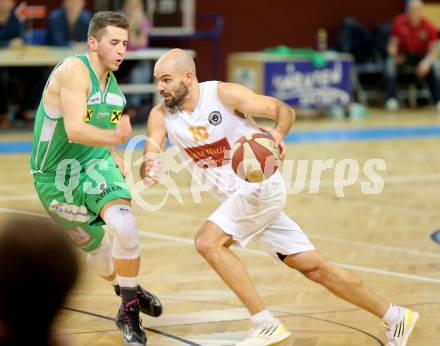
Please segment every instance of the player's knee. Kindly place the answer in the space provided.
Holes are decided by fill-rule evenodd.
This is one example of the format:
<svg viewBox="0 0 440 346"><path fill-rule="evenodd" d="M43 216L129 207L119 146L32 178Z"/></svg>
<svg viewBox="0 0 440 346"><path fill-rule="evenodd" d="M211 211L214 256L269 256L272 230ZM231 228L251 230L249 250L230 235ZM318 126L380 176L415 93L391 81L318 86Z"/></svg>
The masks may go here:
<svg viewBox="0 0 440 346"><path fill-rule="evenodd" d="M300 269L301 273L309 279L313 281L318 283L322 283L326 281L330 274L331 269L329 263L325 261L319 261L319 262L309 265L302 269Z"/></svg>
<svg viewBox="0 0 440 346"><path fill-rule="evenodd" d="M208 257L211 252L212 252L214 248L214 244L213 243L208 237L202 236L198 236L195 240L195 247L198 253L204 257Z"/></svg>
<svg viewBox="0 0 440 346"><path fill-rule="evenodd" d="M113 249L112 253L115 258L120 259L130 260L138 258L140 255L140 247L139 242L136 246L131 243L130 244L129 248L126 243L121 243L119 239L117 237L114 241L113 245Z"/></svg>
<svg viewBox="0 0 440 346"><path fill-rule="evenodd" d="M139 246L140 240L138 231L135 222L128 221L128 223L121 226L119 229L115 230L115 234L116 238L122 247L128 250L128 249L132 249Z"/></svg>
<svg viewBox="0 0 440 346"><path fill-rule="evenodd" d="M122 258L129 259L138 257L140 252L140 246L139 248L140 241L135 218L130 207L126 205L114 205L107 209L104 216L104 220L114 233L115 239L113 249L113 254L118 258Z"/></svg>
<svg viewBox="0 0 440 346"><path fill-rule="evenodd" d="M87 256L87 260L90 266L96 271L98 275L105 277L110 276L114 271L112 256L112 250L111 243L107 236L104 236L103 240L101 243L100 247L94 250L89 252Z"/></svg>

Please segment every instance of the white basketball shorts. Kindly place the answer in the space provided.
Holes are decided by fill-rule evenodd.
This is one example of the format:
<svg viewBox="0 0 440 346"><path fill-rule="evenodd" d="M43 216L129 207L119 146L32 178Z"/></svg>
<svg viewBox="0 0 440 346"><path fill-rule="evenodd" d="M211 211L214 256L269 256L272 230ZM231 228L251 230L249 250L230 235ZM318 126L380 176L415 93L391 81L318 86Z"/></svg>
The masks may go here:
<svg viewBox="0 0 440 346"><path fill-rule="evenodd" d="M278 259L277 253L287 255L314 250L315 248L300 227L283 212L286 199L286 192L283 180L278 171L269 179L259 184L246 184L246 189L239 189L234 192L227 198L221 204L208 219L217 225L227 234L231 235L236 242L243 248L254 238L259 242L260 246L274 258Z"/></svg>

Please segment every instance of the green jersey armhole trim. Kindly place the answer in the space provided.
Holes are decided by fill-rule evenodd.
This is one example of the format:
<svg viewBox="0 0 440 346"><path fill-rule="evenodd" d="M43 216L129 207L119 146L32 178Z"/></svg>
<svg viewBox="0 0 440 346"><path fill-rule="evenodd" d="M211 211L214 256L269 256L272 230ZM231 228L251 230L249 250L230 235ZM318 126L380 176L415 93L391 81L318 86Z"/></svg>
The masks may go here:
<svg viewBox="0 0 440 346"><path fill-rule="evenodd" d="M59 67L65 62L66 58L65 58L56 65L51 72L46 82L42 95L42 102L45 115L49 117L49 118L53 120L51 117L57 118L57 115L61 116L61 110L57 109L52 109L46 106L45 99L45 93L49 84L53 74L57 69ZM49 116L47 115L50 113L52 114ZM59 114L54 114L57 113Z"/></svg>
<svg viewBox="0 0 440 346"><path fill-rule="evenodd" d="M45 116L51 120L57 121L61 118L62 118L61 110L54 109L48 108L43 104L44 108Z"/></svg>

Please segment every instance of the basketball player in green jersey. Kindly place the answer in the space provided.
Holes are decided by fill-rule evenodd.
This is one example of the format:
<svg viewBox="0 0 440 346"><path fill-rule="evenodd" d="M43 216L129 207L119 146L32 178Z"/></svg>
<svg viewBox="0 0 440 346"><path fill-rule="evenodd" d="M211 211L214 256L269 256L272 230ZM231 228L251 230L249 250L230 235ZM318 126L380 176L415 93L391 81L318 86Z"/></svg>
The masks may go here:
<svg viewBox="0 0 440 346"><path fill-rule="evenodd" d="M126 142L131 131L129 117L122 114L125 103L125 99L112 72L117 70L124 59L128 38L129 23L125 17L113 12L97 12L90 23L88 37L88 54L69 57L56 66L48 80L39 106L35 122L32 156L30 162L35 186L40 200L51 217L65 228L75 243L88 254L88 262L99 275L114 285L116 293L122 297L122 303L117 316L117 325L122 331L125 342L130 345L146 345L146 336L139 318L139 310L157 318L162 312L162 306L157 297L138 286L138 277L140 261L140 243L136 222L130 205L131 197L124 179L122 161L113 146ZM114 240L112 245L105 233L104 224L114 232Z"/></svg>

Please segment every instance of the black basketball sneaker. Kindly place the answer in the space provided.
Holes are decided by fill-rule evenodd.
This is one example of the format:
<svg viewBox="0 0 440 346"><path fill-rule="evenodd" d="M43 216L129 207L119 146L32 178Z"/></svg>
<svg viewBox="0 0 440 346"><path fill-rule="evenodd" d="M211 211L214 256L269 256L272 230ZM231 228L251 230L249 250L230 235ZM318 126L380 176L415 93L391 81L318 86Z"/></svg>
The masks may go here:
<svg viewBox="0 0 440 346"><path fill-rule="evenodd" d="M116 326L122 331L123 335L123 339L126 344L132 346L146 346L147 338L140 319L139 316L139 304L137 299L128 302L124 307L121 303L116 319Z"/></svg>
<svg viewBox="0 0 440 346"><path fill-rule="evenodd" d="M139 301L140 310L141 312L153 317L159 317L163 311L163 307L157 296L148 291L144 289L139 285L137 291L137 297ZM120 289L119 285L114 286L115 292L120 297Z"/></svg>

